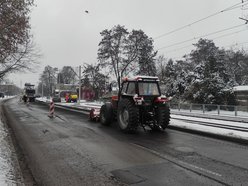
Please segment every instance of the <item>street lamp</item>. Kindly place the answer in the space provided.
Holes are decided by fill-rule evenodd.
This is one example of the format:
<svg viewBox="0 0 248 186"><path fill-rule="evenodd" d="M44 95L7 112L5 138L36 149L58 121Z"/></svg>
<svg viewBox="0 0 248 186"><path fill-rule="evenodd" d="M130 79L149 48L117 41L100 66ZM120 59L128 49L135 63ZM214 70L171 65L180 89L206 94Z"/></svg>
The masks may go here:
<svg viewBox="0 0 248 186"><path fill-rule="evenodd" d="M79 67L79 104L80 106L81 96L81 64Z"/></svg>

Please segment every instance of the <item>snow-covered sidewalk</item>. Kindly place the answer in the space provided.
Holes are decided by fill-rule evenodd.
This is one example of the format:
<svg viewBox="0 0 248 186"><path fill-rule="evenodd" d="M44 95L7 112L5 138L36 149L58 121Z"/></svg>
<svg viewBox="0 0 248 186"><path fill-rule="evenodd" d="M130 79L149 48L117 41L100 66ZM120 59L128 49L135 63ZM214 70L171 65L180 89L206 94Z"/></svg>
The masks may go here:
<svg viewBox="0 0 248 186"><path fill-rule="evenodd" d="M246 140L248 141L248 132L244 132L230 129L227 129L210 126L200 125L196 123L198 122L203 122L229 126L231 127L235 126L236 127L244 127L248 128L248 123L232 121L228 121L216 119L203 118L197 117L184 116L178 115L173 115L172 113L171 118L172 116L170 125L186 129L203 132L210 133L223 136L229 137ZM197 121L193 123L185 121L186 120Z"/></svg>

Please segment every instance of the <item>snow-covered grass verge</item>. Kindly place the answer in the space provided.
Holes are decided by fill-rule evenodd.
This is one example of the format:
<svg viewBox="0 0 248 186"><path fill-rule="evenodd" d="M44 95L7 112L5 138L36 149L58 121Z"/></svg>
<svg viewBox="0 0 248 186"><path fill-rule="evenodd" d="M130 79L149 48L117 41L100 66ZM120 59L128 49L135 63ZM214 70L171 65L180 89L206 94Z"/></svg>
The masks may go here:
<svg viewBox="0 0 248 186"><path fill-rule="evenodd" d="M217 120L213 119L203 118L190 117L186 116L172 115L172 117L170 125L182 128L194 130L204 132L210 133L218 135L226 136L235 138L239 139L243 139L248 140L248 132L236 131L237 130L226 129L208 126L201 125L184 121L178 120L176 119L184 119L202 122L206 122L220 124L231 126L242 127L248 127L248 123L239 122L229 121Z"/></svg>

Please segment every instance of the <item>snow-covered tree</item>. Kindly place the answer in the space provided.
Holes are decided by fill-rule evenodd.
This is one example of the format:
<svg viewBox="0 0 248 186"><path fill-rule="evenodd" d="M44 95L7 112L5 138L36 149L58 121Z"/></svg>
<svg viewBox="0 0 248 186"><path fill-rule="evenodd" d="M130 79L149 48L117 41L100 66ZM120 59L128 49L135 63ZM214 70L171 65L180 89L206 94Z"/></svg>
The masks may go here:
<svg viewBox="0 0 248 186"><path fill-rule="evenodd" d="M77 75L76 73L71 66L63 66L62 70L61 71L58 75L57 80L58 83L70 84L74 84L77 83L78 79L77 81Z"/></svg>
<svg viewBox="0 0 248 186"><path fill-rule="evenodd" d="M124 76L129 75L130 73L134 74L141 73L144 75L150 75L154 74L155 68L154 62L154 58L156 54L153 50L153 40L146 35L142 30L133 30L130 34L124 26L117 25L110 30L105 29L101 33L102 39L100 43L99 42L98 57L101 65L109 68L114 74L118 83L119 88L120 86L120 79Z"/></svg>
<svg viewBox="0 0 248 186"><path fill-rule="evenodd" d="M179 96L186 101L202 104L229 104L233 105L236 104L234 92L232 90L233 87L239 85L248 85L248 54L243 50L236 51L232 50L219 49L212 40L200 39L195 45L194 43L195 49L190 52L190 54L184 56L184 59L179 61L166 61L166 66L163 71L158 68L158 74L163 78L163 82L167 88L167 92L177 97Z"/></svg>
<svg viewBox="0 0 248 186"><path fill-rule="evenodd" d="M226 88L226 82L228 79L226 74L226 70L224 64L224 57L221 50L217 47L215 45L213 41L205 39L200 39L195 45L196 49L191 51L189 55L189 60L193 67L192 71L193 77L191 75L191 82L187 91L185 95L186 98L191 101L197 103L219 104L223 102L223 95Z"/></svg>
<svg viewBox="0 0 248 186"><path fill-rule="evenodd" d="M83 84L84 86L88 86L91 85L95 93L95 98L98 99L100 95L101 96L105 89L106 82L109 78L108 76L102 73L101 74L100 68L100 64L85 64L83 68L83 82L84 80Z"/></svg>
<svg viewBox="0 0 248 186"><path fill-rule="evenodd" d="M239 85L247 85L248 83L248 54L243 50L236 51L232 50L228 50L226 51L225 52L225 60L224 64L228 74L229 74L230 79L228 83L230 86L231 87Z"/></svg>
<svg viewBox="0 0 248 186"><path fill-rule="evenodd" d="M52 88L56 83L56 78L55 73L56 75L56 69L58 68L54 68L48 65L48 66L45 67L43 72L40 77L40 82L38 86L38 92L42 92L41 90L43 86L44 95L47 96L51 96L52 94Z"/></svg>

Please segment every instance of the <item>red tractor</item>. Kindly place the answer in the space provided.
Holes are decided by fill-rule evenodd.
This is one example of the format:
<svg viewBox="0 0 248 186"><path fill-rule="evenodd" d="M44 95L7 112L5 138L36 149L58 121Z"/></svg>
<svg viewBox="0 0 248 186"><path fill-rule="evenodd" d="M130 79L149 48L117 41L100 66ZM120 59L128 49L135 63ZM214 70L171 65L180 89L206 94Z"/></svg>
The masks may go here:
<svg viewBox="0 0 248 186"><path fill-rule="evenodd" d="M142 126L145 131L145 126L149 126L153 130L165 130L169 124L170 118L170 110L168 104L166 103L170 100L165 97L161 95L161 93L159 85L159 81L158 77L143 76L139 76L132 79L124 78L121 85L121 89L119 91L118 96L112 96L111 101L107 102L101 106L100 113L100 122L104 125L110 125L114 119L117 119L119 127L122 131L127 132L132 132L137 130L138 126Z"/></svg>

